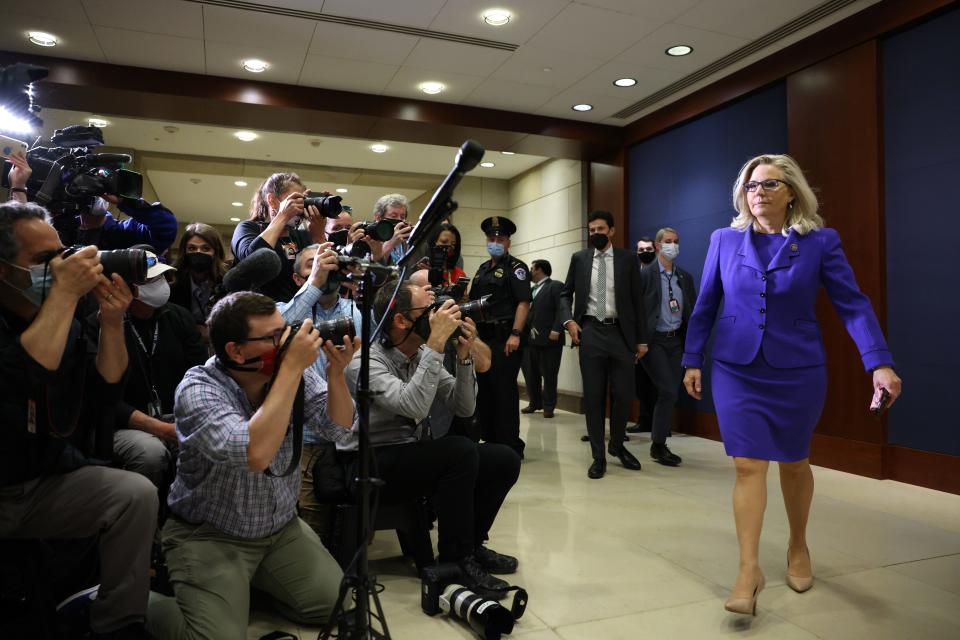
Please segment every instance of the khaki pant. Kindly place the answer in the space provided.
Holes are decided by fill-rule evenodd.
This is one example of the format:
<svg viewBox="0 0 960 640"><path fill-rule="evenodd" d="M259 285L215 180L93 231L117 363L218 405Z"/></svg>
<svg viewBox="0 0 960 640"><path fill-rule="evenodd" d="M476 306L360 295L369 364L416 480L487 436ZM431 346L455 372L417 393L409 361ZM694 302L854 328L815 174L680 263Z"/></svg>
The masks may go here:
<svg viewBox="0 0 960 640"><path fill-rule="evenodd" d="M171 517L162 530L162 541L174 594L173 598L152 593L147 616L148 631L158 640L219 640L237 640L247 638L251 586L270 595L280 613L295 623L316 626L326 624L337 600L342 571L313 532L301 519L295 517L276 534L257 539L247 539L230 536L207 524L193 525Z"/></svg>

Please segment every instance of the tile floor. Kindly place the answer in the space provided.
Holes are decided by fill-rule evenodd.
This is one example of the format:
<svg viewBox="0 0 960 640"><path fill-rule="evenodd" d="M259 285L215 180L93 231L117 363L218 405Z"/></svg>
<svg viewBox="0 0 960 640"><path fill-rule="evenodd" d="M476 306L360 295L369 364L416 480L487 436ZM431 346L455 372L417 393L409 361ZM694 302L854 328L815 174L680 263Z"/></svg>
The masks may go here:
<svg viewBox="0 0 960 640"><path fill-rule="evenodd" d="M630 448L643 463L643 471L631 472L610 461L605 479L588 480L589 448L578 439L584 430L583 416L558 411L556 419L522 416L522 431L528 446L520 480L508 498L493 529L490 547L519 557L522 569L512 579L530 592L529 608L512 633L527 640L614 640L733 637L783 639L960 639L960 497L889 481L878 481L815 467L817 489L808 533L817 581L814 590L799 596L783 584L788 529L775 469L771 467L768 505L761 551L767 586L760 598L756 619L728 614L721 608L737 569L736 541L730 504L733 470L719 443L692 437L675 436L670 447L685 460L680 468L666 468L649 461L649 435L631 436ZM401 560L394 534L381 531L370 548L372 568L386 588L381 597L393 639L467 639L477 637L457 620L422 615L419 606L419 584L412 567ZM298 629L269 612L253 613L248 637L253 640L274 629L284 629L301 638L317 638L317 629Z"/></svg>

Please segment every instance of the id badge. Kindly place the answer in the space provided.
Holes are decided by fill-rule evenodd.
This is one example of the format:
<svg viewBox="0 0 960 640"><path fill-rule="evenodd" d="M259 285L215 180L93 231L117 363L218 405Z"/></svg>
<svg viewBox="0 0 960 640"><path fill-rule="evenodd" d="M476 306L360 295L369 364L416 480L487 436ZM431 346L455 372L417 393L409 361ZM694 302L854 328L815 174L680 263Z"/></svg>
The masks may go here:
<svg viewBox="0 0 960 640"><path fill-rule="evenodd" d="M148 413L151 417L159 419L162 415L162 409L160 401L156 390L152 390L152 398L148 405Z"/></svg>
<svg viewBox="0 0 960 640"><path fill-rule="evenodd" d="M680 305L677 299L669 299L669 305L670 311L674 314L680 313Z"/></svg>

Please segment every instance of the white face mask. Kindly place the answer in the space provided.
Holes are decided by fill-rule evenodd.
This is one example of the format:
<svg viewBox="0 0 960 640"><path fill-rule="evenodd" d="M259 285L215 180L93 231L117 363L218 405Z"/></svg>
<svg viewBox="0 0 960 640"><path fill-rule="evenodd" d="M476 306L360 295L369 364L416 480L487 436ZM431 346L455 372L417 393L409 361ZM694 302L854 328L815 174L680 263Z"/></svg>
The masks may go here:
<svg viewBox="0 0 960 640"><path fill-rule="evenodd" d="M661 255L670 260L675 260L678 256L680 251L678 243L663 243L661 246Z"/></svg>
<svg viewBox="0 0 960 640"><path fill-rule="evenodd" d="M145 283L138 285L138 291L137 300L155 309L161 307L168 302L170 295L170 289L169 284L163 276L158 277Z"/></svg>

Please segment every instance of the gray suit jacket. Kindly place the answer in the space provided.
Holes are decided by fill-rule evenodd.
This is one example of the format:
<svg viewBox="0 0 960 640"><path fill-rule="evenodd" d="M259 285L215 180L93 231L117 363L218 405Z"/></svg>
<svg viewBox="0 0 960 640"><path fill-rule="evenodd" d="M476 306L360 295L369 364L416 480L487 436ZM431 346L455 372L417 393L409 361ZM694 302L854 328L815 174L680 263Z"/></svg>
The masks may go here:
<svg viewBox="0 0 960 640"><path fill-rule="evenodd" d="M641 270L641 283L646 320L644 324L647 330L646 334L642 336L641 343L648 343L654 331L660 316L661 309L662 291L660 271L657 261ZM696 291L692 275L684 270L674 263L675 276L674 287L679 286L682 292L683 302L681 311L682 317L681 331L685 331L689 319L696 301Z"/></svg>
<svg viewBox="0 0 960 640"><path fill-rule="evenodd" d="M640 273L634 253L618 248L613 248L614 274L614 287L619 328L629 349L633 351L636 345L641 343L640 337L646 335L646 315L643 311L643 303L641 294ZM583 316L585 314L590 291L592 268L595 250L591 247L577 252L572 256L562 295L564 315L563 322L572 319L582 326Z"/></svg>

